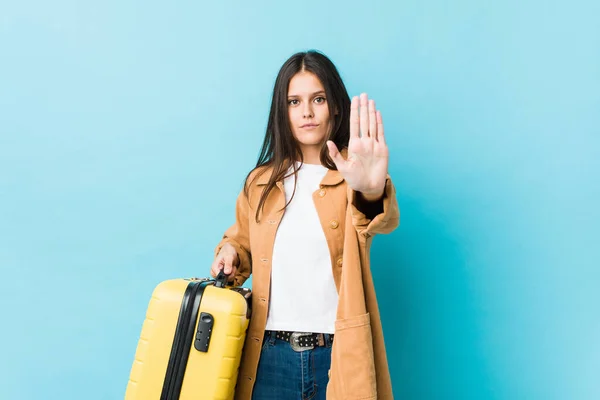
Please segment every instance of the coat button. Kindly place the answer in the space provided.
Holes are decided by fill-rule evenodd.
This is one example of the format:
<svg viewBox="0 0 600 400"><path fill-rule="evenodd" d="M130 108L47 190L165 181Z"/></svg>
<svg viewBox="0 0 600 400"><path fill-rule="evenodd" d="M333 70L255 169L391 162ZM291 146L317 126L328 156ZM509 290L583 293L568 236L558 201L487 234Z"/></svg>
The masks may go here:
<svg viewBox="0 0 600 400"><path fill-rule="evenodd" d="M333 229L337 229L339 225L338 221L336 220L331 220L330 223L331 228Z"/></svg>
<svg viewBox="0 0 600 400"><path fill-rule="evenodd" d="M326 190L324 189L322 189L318 192L320 197L324 197L326 193Z"/></svg>
<svg viewBox="0 0 600 400"><path fill-rule="evenodd" d="M337 263L338 266L342 266L343 260L343 258L341 257L339 258L338 258L336 263Z"/></svg>

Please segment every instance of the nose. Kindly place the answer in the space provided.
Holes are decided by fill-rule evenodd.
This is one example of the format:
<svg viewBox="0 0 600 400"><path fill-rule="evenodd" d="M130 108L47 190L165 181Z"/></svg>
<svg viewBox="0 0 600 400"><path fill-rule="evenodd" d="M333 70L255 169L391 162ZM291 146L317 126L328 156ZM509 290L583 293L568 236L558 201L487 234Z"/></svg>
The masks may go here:
<svg viewBox="0 0 600 400"><path fill-rule="evenodd" d="M303 110L303 114L304 118L309 118L313 117L313 111L310 102L306 102Z"/></svg>

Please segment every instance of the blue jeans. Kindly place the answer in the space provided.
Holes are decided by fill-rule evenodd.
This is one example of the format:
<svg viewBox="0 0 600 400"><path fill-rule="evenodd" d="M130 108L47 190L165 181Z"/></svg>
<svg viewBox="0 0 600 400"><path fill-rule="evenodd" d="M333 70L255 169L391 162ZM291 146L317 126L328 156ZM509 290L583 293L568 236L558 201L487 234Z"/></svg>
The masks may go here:
<svg viewBox="0 0 600 400"><path fill-rule="evenodd" d="M290 343L276 338L274 333L267 332L265 335L252 396L252 400L326 400L326 387L329 379L328 374L331 363L331 347L317 347L313 349L297 352L293 350Z"/></svg>

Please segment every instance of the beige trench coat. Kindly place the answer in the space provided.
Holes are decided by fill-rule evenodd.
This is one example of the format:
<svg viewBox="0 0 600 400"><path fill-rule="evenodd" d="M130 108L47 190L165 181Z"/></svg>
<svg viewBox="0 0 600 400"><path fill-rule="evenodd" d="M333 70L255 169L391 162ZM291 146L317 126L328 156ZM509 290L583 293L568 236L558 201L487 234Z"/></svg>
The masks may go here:
<svg viewBox="0 0 600 400"><path fill-rule="evenodd" d="M332 271L339 296L335 326L335 334L327 395L327 400L382 400L393 399L383 334L375 291L370 268L370 246L374 235L390 233L399 225L399 211L394 187L388 174L385 189L382 212L371 220L356 206L356 193L348 187L341 174L335 170L328 170L320 184L320 189L313 193L313 199L330 250ZM277 228L284 212L277 211L285 206L283 182L277 182L277 187L270 194L259 222L255 222L255 212L261 192L271 175L271 169L267 170L250 186L248 202L242 191L237 199L235 223L227 229L215 250L215 256L226 242L236 247L240 261L234 284L241 285L252 273L252 314L240 367L235 400L250 400L257 371L267 318L269 301L272 251ZM249 181L257 174L254 170Z"/></svg>

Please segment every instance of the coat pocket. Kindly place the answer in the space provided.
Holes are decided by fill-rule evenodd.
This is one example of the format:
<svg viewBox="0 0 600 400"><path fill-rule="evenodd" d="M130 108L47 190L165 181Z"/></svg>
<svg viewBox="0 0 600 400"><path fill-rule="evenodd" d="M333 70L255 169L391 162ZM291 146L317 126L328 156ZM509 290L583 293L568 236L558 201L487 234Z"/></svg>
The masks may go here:
<svg viewBox="0 0 600 400"><path fill-rule="evenodd" d="M377 392L371 326L369 313L345 319L335 320L335 327L336 331L334 339L336 350L332 356L332 360L338 373L339 384L336 392L343 393L343 399L375 399Z"/></svg>

